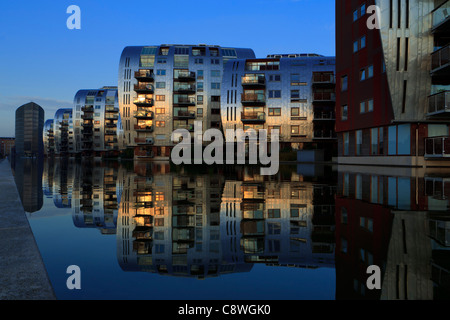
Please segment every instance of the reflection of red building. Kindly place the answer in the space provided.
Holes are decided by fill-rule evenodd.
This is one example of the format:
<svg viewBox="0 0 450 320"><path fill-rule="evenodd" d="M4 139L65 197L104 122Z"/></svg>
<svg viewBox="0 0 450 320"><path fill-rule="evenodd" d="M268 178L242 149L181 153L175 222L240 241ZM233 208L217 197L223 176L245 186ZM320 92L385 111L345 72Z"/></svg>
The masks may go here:
<svg viewBox="0 0 450 320"><path fill-rule="evenodd" d="M370 174L370 168L356 172L340 172L336 204L336 253L337 299L380 299L397 300L410 299L414 300L439 298L449 294L450 283L450 240L449 208L450 185L447 178L439 177L419 177L399 176ZM366 272L368 265L378 265L382 271L382 290L367 290L366 283L369 276Z"/></svg>
<svg viewBox="0 0 450 320"><path fill-rule="evenodd" d="M366 272L369 265L377 265L384 268L386 264L387 254L391 232L392 216L389 209L380 205L376 205L359 200L349 199L338 197L336 203L336 299L380 299L381 291L377 290L371 291L366 288L366 283L368 276Z"/></svg>

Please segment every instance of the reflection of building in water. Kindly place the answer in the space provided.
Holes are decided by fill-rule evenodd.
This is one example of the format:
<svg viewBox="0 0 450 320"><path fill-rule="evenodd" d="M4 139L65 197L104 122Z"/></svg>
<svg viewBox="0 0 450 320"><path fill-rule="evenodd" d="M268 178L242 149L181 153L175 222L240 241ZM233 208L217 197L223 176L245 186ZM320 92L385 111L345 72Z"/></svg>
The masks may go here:
<svg viewBox="0 0 450 320"><path fill-rule="evenodd" d="M313 268L334 266L334 188L324 185L315 185L309 182L302 181L302 177L294 174L289 180L277 179L264 180L264 177L246 172L240 181L226 181L222 201L221 220L222 236L223 246L226 253L225 259L230 262L243 261L247 263L263 263L275 266L287 266Z"/></svg>
<svg viewBox="0 0 450 320"><path fill-rule="evenodd" d="M337 299L431 299L441 297L448 287L449 263L450 253L445 246L445 226L450 217L449 212L450 187L442 178L437 178L384 175L354 172L339 172L338 196L336 200L336 255ZM383 275L382 290L368 290L366 286L368 276L366 272L369 265L377 265L381 267Z"/></svg>
<svg viewBox="0 0 450 320"><path fill-rule="evenodd" d="M43 163L37 159L23 158L17 157L15 163L13 163L14 167L15 182L25 211L31 213L38 211L43 207L43 190L42 185L43 167Z"/></svg>
<svg viewBox="0 0 450 320"><path fill-rule="evenodd" d="M316 187L311 183L302 181L300 176L294 175L291 180L284 181L277 179L266 181L260 176L245 175L244 180L239 179L223 182L223 174L190 174L186 171L171 174L169 166L156 168L157 164L136 164L134 173L128 173L124 179L122 199L119 211L117 239L119 264L126 271L142 271L179 276L204 278L230 273L250 271L254 263L264 263L269 265L307 267L334 267L334 189L324 186Z"/></svg>
<svg viewBox="0 0 450 320"><path fill-rule="evenodd" d="M115 234L118 210L118 198L116 185L118 170L115 166L93 166L88 163L83 163L76 166L76 177L73 192L73 221L76 227L83 228L98 228L102 234Z"/></svg>
<svg viewBox="0 0 450 320"><path fill-rule="evenodd" d="M129 174L126 179L119 211L118 228L118 251L119 263L124 270L133 271L144 271L177 276L205 278L227 273L247 271L248 267L239 268L236 264L230 264L223 261L222 256L220 225L220 199L223 185L222 176L216 175L190 175L184 172L173 174L169 174L169 166L153 165L152 172L145 172L142 168L150 164L137 164L135 170L141 174Z"/></svg>
<svg viewBox="0 0 450 320"><path fill-rule="evenodd" d="M72 193L74 173L74 169L75 163L71 160L61 158L54 161L52 166L53 174L52 173L53 181L53 197L54 205L58 208L71 208L72 204Z"/></svg>

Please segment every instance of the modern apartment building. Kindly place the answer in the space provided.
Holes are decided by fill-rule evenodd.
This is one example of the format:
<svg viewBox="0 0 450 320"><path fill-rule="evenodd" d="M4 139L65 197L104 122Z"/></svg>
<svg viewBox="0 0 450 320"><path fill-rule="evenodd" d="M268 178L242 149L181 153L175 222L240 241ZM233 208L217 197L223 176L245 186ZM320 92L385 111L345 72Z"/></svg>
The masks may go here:
<svg viewBox="0 0 450 320"><path fill-rule="evenodd" d="M50 119L45 121L44 126L43 136L44 150L44 155L48 157L49 156L53 156L55 151L54 129L54 119Z"/></svg>
<svg viewBox="0 0 450 320"><path fill-rule="evenodd" d="M336 106L337 113L336 128L338 134L339 164L395 165L402 166L448 166L450 157L449 117L450 113L450 56L450 1L436 0L385 0L351 1L337 0L336 5L336 63L337 67ZM366 13L371 5L376 5L381 9L378 21L379 28L369 28L375 16Z"/></svg>
<svg viewBox="0 0 450 320"><path fill-rule="evenodd" d="M266 129L270 132L275 129L279 131L281 144L291 146L296 149L312 148L332 150L332 146L336 144L336 137L334 129L335 121L335 58L322 56L315 54L291 54L289 55L270 55L264 59L244 59L228 62L225 68L222 85L221 102L221 115L224 130L231 129L255 130Z"/></svg>
<svg viewBox="0 0 450 320"><path fill-rule="evenodd" d="M72 109L68 108L63 108L56 111L54 118L53 126L54 142L55 147L54 149L55 155L62 157L66 157L74 151L74 134L73 130Z"/></svg>
<svg viewBox="0 0 450 320"><path fill-rule="evenodd" d="M125 48L120 59L118 88L119 92L119 101L125 140L128 147L134 149L135 158L168 158L174 143L171 138L172 132L177 129L185 129L193 133L195 120L201 122L203 126L203 131L209 128L220 128L221 124L220 112L221 90L223 67L229 60L251 58L255 57L253 50L203 45L161 45L159 46L138 46Z"/></svg>
<svg viewBox="0 0 450 320"><path fill-rule="evenodd" d="M75 153L80 153L85 156L117 155L119 151L118 138L118 131L119 115L117 87L104 87L100 89L81 90L76 93L74 100L73 114L74 120L74 133L75 137L74 150Z"/></svg>
<svg viewBox="0 0 450 320"><path fill-rule="evenodd" d="M44 109L35 103L31 102L20 107L16 111L15 135L16 143L16 154L20 157L39 157L43 156L43 137L44 115Z"/></svg>

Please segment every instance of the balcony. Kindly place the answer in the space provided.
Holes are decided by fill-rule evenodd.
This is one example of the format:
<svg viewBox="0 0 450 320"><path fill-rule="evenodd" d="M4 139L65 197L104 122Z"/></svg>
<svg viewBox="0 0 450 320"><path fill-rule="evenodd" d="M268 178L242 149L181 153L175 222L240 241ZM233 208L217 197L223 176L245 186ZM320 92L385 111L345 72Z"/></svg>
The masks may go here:
<svg viewBox="0 0 450 320"><path fill-rule="evenodd" d="M263 112L241 112L241 121L244 123L264 123L266 120L266 114Z"/></svg>
<svg viewBox="0 0 450 320"><path fill-rule="evenodd" d="M450 0L447 0L438 7L432 12L432 17L433 21L432 28L433 33L441 33L445 32L445 33L450 31Z"/></svg>
<svg viewBox="0 0 450 320"><path fill-rule="evenodd" d="M135 72L135 77L138 81L147 82L153 82L154 80L154 72L153 74L152 70L140 70Z"/></svg>
<svg viewBox="0 0 450 320"><path fill-rule="evenodd" d="M196 86L192 84L191 85L187 84L185 85L175 85L174 89L174 93L188 94L192 94L196 93Z"/></svg>
<svg viewBox="0 0 450 320"><path fill-rule="evenodd" d="M94 116L94 114L92 113L87 112L89 113L84 112L86 113L82 114L81 118L84 120L93 120Z"/></svg>
<svg viewBox="0 0 450 320"><path fill-rule="evenodd" d="M194 106L196 105L196 101L195 97L185 97L175 96L174 99L173 105L176 106Z"/></svg>
<svg viewBox="0 0 450 320"><path fill-rule="evenodd" d="M110 130L106 129L105 131L105 135L109 136L112 135L114 136L117 135L117 131L115 130Z"/></svg>
<svg viewBox="0 0 450 320"><path fill-rule="evenodd" d="M425 158L449 158L450 160L450 137L446 136L441 137L425 138Z"/></svg>
<svg viewBox="0 0 450 320"><path fill-rule="evenodd" d="M184 82L192 82L196 80L196 76L195 72L183 71L177 71L176 70L174 79L175 81Z"/></svg>
<svg viewBox="0 0 450 320"><path fill-rule="evenodd" d="M247 75L242 77L242 81L241 83L243 87L253 87L251 88L260 87L265 87L266 83L265 76L263 75L259 75L256 74L252 75Z"/></svg>
<svg viewBox="0 0 450 320"><path fill-rule="evenodd" d="M83 123L82 126L85 127L89 127L87 128L92 127L93 127L93 123L91 122L85 122L87 123Z"/></svg>
<svg viewBox="0 0 450 320"><path fill-rule="evenodd" d="M265 96L264 94L245 94L245 93L241 95L241 103L246 106L265 105L266 101Z"/></svg>
<svg viewBox="0 0 450 320"><path fill-rule="evenodd" d="M313 72L313 77L312 82L313 86L334 86L336 82L335 77L333 73L327 73L315 72L314 74Z"/></svg>
<svg viewBox="0 0 450 320"><path fill-rule="evenodd" d="M332 130L317 130L315 131L314 132L314 139L336 139L337 137L336 133Z"/></svg>
<svg viewBox="0 0 450 320"><path fill-rule="evenodd" d="M445 91L429 96L429 104L427 117L437 116L441 116L443 115L447 116L450 115L450 91Z"/></svg>
<svg viewBox="0 0 450 320"><path fill-rule="evenodd" d="M330 111L326 112L314 112L314 121L318 121L327 120L334 121L335 119L335 113Z"/></svg>
<svg viewBox="0 0 450 320"><path fill-rule="evenodd" d="M333 92L314 92L313 95L313 102L335 102L335 93Z"/></svg>
<svg viewBox="0 0 450 320"><path fill-rule="evenodd" d="M81 110L85 113L93 113L94 111L94 107L92 106L83 106Z"/></svg>
<svg viewBox="0 0 450 320"><path fill-rule="evenodd" d="M133 102L136 106L149 107L153 106L154 104L154 100L152 99L147 98L141 99L143 98L139 98L133 101Z"/></svg>
<svg viewBox="0 0 450 320"><path fill-rule="evenodd" d="M118 114L114 114L106 113L105 118L107 120L118 120L119 116Z"/></svg>
<svg viewBox="0 0 450 320"><path fill-rule="evenodd" d="M186 130L190 132L194 132L194 126L193 124L190 124L186 125L179 125L173 128L175 129L173 130L182 129Z"/></svg>
<svg viewBox="0 0 450 320"><path fill-rule="evenodd" d="M196 113L192 111L189 111L175 110L174 115L174 119L178 119L176 120L183 119L195 119L196 117Z"/></svg>
<svg viewBox="0 0 450 320"><path fill-rule="evenodd" d="M150 137L146 137L148 138L135 138L135 143L139 145L153 145L154 143L154 138Z"/></svg>
<svg viewBox="0 0 450 320"><path fill-rule="evenodd" d="M106 106L105 111L111 113L119 113L119 108L118 108L111 106Z"/></svg>
<svg viewBox="0 0 450 320"><path fill-rule="evenodd" d="M149 126L135 125L134 128L136 131L141 132L153 132L154 130L154 126Z"/></svg>
<svg viewBox="0 0 450 320"><path fill-rule="evenodd" d="M139 94L152 94L154 93L154 89L153 85L146 83L140 83L134 85L134 91Z"/></svg>
<svg viewBox="0 0 450 320"><path fill-rule="evenodd" d="M448 81L448 77L450 76L450 45L447 46L442 48L436 51L431 54L432 59L432 63L431 72L432 76L445 76L447 81Z"/></svg>
<svg viewBox="0 0 450 320"><path fill-rule="evenodd" d="M150 120L154 118L154 112L151 111L139 110L135 112L134 113L134 117L140 119L150 119Z"/></svg>

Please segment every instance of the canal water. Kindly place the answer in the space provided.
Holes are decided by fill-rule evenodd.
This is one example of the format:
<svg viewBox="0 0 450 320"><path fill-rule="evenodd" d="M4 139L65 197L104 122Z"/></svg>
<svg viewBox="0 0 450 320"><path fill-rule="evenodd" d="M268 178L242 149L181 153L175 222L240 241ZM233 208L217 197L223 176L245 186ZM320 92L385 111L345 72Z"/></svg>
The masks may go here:
<svg viewBox="0 0 450 320"><path fill-rule="evenodd" d="M283 165L276 176L261 176L259 168L254 166L204 167L176 167L167 162L84 162L73 160L48 160L41 162L24 158L13 165L16 183L33 232L56 295L58 299L98 299L213 300L236 299L256 300L413 299L448 299L450 290L450 172L441 169L427 170L400 168L338 167L314 165ZM73 265L79 266L81 273L81 290L70 290L67 286L67 268ZM381 289L369 290L367 284L369 266L379 266Z"/></svg>

